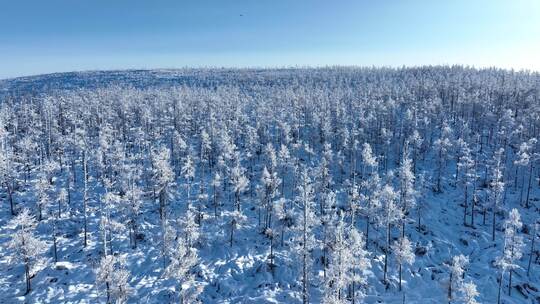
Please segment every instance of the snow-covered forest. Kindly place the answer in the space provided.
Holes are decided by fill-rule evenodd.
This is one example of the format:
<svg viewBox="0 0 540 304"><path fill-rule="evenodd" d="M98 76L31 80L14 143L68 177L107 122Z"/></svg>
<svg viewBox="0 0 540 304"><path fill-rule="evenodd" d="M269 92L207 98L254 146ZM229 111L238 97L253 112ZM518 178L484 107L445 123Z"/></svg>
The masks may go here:
<svg viewBox="0 0 540 304"><path fill-rule="evenodd" d="M539 201L540 197L540 73L442 66L414 68L375 68L221 69L107 72L41 76L0 82L0 303L497 303L540 303Z"/></svg>

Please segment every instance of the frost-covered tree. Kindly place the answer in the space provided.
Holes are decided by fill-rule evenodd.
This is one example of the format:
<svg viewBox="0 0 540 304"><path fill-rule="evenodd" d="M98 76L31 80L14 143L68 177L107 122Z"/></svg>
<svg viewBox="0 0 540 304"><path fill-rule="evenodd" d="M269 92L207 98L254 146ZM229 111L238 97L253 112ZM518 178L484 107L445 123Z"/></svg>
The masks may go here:
<svg viewBox="0 0 540 304"><path fill-rule="evenodd" d="M191 210L187 210L183 217L180 220L180 224L184 238L188 246L192 247L199 242L201 235L201 231L199 223L198 225L197 217L195 212Z"/></svg>
<svg viewBox="0 0 540 304"><path fill-rule="evenodd" d="M299 220L297 228L296 249L301 259L302 269L301 273L302 289L302 295L303 303L309 303L309 292L308 288L309 282L309 274L312 262L311 253L316 246L316 242L312 230L317 224L317 220L314 208L314 190L309 171L304 167L301 172L298 188L298 194L297 201L300 210L298 216Z"/></svg>
<svg viewBox="0 0 540 304"><path fill-rule="evenodd" d="M463 304L479 304L479 302L475 299L479 296L479 292L478 292L475 284L471 282L469 282L461 284L460 289L461 296L460 298L463 302Z"/></svg>
<svg viewBox="0 0 540 304"><path fill-rule="evenodd" d="M426 199L426 197L432 187L431 182L426 172L422 172L418 175L418 179L415 186L416 186L417 200L416 206L417 220L417 228L420 230L422 227L422 221L421 223L422 216L427 209L428 205Z"/></svg>
<svg viewBox="0 0 540 304"><path fill-rule="evenodd" d="M492 241L495 241L496 221L496 215L499 210L502 203L503 196L504 190L505 185L503 175L503 170L501 160L502 155L504 151L502 148L495 153L494 163L491 175L492 175L492 180L490 184L491 201L492 211Z"/></svg>
<svg viewBox="0 0 540 304"><path fill-rule="evenodd" d="M415 255L410 241L407 237L400 237L392 246L392 251L394 255L399 268L398 272L399 274L399 291L403 290L402 289L402 269L405 264L412 265L415 259Z"/></svg>
<svg viewBox="0 0 540 304"><path fill-rule="evenodd" d="M155 191L157 192L159 201L159 210L160 218L163 219L166 213L165 210L167 204L172 194L171 192L174 181L174 174L171 168L170 163L170 153L169 149L165 147L161 147L158 151L156 151L152 154L153 176L155 187Z"/></svg>
<svg viewBox="0 0 540 304"><path fill-rule="evenodd" d="M437 139L434 143L435 149L436 147L438 157L437 158L437 173L436 186L435 190L438 192L442 192L441 185L441 179L443 175L443 171L445 168L445 163L451 148L452 148L452 142L451 138L452 134L452 130L450 126L445 122L442 127L441 133L441 137Z"/></svg>
<svg viewBox="0 0 540 304"><path fill-rule="evenodd" d="M398 169L399 191L399 200L400 206L404 215L408 214L411 208L414 208L416 201L416 191L414 187L415 180L415 176L412 170L412 161L409 157L409 153L406 149L403 153L403 157L400 168ZM401 222L402 237L406 236L405 235L405 215ZM408 145L406 142L406 146Z"/></svg>
<svg viewBox="0 0 540 304"><path fill-rule="evenodd" d="M403 213L401 208L397 204L398 195L392 186L387 184L381 189L379 194L380 204L380 209L378 212L378 217L377 222L379 226L385 228L385 242L386 244L384 260L384 272L383 281L387 284L388 261L388 257L390 253L390 249L391 235L392 226L401 221L403 217Z"/></svg>
<svg viewBox="0 0 540 304"><path fill-rule="evenodd" d="M125 195L123 201L125 205L125 211L127 220L126 224L129 226L130 241L132 248L137 248L137 241L139 230L140 218L143 201L142 197L144 192L132 180Z"/></svg>
<svg viewBox="0 0 540 304"><path fill-rule="evenodd" d="M368 177L363 180L360 186L362 190L360 194L363 201L365 201L365 205L361 207L362 213L366 219L365 235L366 241L366 248L369 248L369 228L372 220L377 216L377 212L380 207L381 179L377 171L378 165L377 158L373 156L371 147L369 144L365 143L362 150L363 168L362 170L368 174Z"/></svg>
<svg viewBox="0 0 540 304"><path fill-rule="evenodd" d="M9 258L10 263L14 264L18 264L22 263L24 267L26 286L26 293L29 293L31 289L31 283L30 281L33 276L32 273L37 269L33 269L40 261L43 254L47 249L45 242L36 237L35 232L37 223L34 217L30 215L29 209L23 208L20 213L9 221L8 226L15 229L7 246L11 251Z"/></svg>
<svg viewBox="0 0 540 304"><path fill-rule="evenodd" d="M508 218L505 222L505 228L504 245L502 255L498 257L495 264L499 269L500 273L499 278L499 285L497 301L500 304L500 296L503 278L505 273L508 272L508 295L511 296L512 284L512 275L515 269L520 266L516 263L522 256L522 249L524 245L522 237L518 233L522 226L521 218L519 212L514 208L509 213Z"/></svg>
<svg viewBox="0 0 540 304"><path fill-rule="evenodd" d="M186 182L186 189L187 199L186 197L187 205L186 203L187 209L191 209L191 189L193 181L195 177L195 168L193 159L189 153L185 158L182 166L181 173L183 177Z"/></svg>
<svg viewBox="0 0 540 304"><path fill-rule="evenodd" d="M469 192L469 186L474 182L474 178L476 174L474 171L474 160L471 154L471 150L466 142L462 141L462 142L459 146L461 150L459 152L460 156L457 164L457 168L459 168L460 175L456 173L456 179L458 175L460 176L461 185L463 186L464 196L464 205L463 224L466 225L466 219L469 202L468 196ZM471 211L474 212L474 210Z"/></svg>
<svg viewBox="0 0 540 304"><path fill-rule="evenodd" d="M230 178L233 188L235 200L234 206L237 211L240 211L241 207L241 194L247 190L249 183L249 181L245 175L245 169L238 164L231 170Z"/></svg>
<svg viewBox="0 0 540 304"><path fill-rule="evenodd" d="M214 208L214 217L216 217L217 219L218 213L218 208L220 204L219 200L220 196L220 191L221 187L222 179L219 173L220 172L216 172L213 177L212 182L211 180L212 190L212 204Z"/></svg>
<svg viewBox="0 0 540 304"><path fill-rule="evenodd" d="M528 264L527 269L527 276L530 276L530 272L532 264L533 255L535 254L535 242L538 236L537 235L540 231L540 223L536 222L538 223L533 224L533 228L531 234L530 248Z"/></svg>
<svg viewBox="0 0 540 304"><path fill-rule="evenodd" d="M69 194L66 188L62 187L58 192L56 200L57 202L57 217L60 218L62 217L62 211L63 207L65 208L69 202Z"/></svg>
<svg viewBox="0 0 540 304"><path fill-rule="evenodd" d="M211 168L212 164L212 140L210 136L204 128L201 132L200 137L200 158L202 162L207 164L208 168ZM203 173L204 171L204 166L203 168Z"/></svg>
<svg viewBox="0 0 540 304"><path fill-rule="evenodd" d="M281 180L283 181L281 184L281 193L285 194L285 182L290 169L292 165L291 160L292 162L292 156L291 158L290 152L287 146L282 144L280 149L278 153L278 161L280 168Z"/></svg>
<svg viewBox="0 0 540 304"><path fill-rule="evenodd" d="M450 274L448 286L448 298L453 299L455 291L459 291L464 281L465 272L466 268L469 263L469 258L461 254L459 255L453 256L451 263L449 267L450 269Z"/></svg>
<svg viewBox="0 0 540 304"><path fill-rule="evenodd" d="M124 257L108 255L102 257L98 266L95 270L96 280L96 286L99 288L105 284L106 291L107 303L111 303L111 299L118 303L127 303L128 297L131 291L131 287L129 285L130 273L125 266L126 262Z"/></svg>
<svg viewBox="0 0 540 304"><path fill-rule="evenodd" d="M36 204L38 213L38 221L41 221L43 218L43 211L48 208L52 201L49 194L51 187L44 174L40 174L40 176L35 185L36 200Z"/></svg>
<svg viewBox="0 0 540 304"><path fill-rule="evenodd" d="M529 200L531 185L533 166L535 155L532 151L537 142L536 138L532 138L526 142L524 142L520 145L519 150L517 153L517 158L514 163L518 166L524 167L524 168L528 167L528 186L526 187L527 191L526 195L525 204L524 204L526 208L529 208ZM525 188L524 182L525 174L522 174L522 185L520 189L520 196L519 201L522 202L523 200L523 192Z"/></svg>
<svg viewBox="0 0 540 304"><path fill-rule="evenodd" d="M116 234L124 230L125 226L123 222L118 218L114 215L116 211L119 207L122 202L122 198L116 193L108 191L103 195L101 202L102 202L101 211L100 226L99 226L101 234L103 245L103 255L113 254L113 242Z"/></svg>
<svg viewBox="0 0 540 304"><path fill-rule="evenodd" d="M169 254L170 262L165 269L163 276L166 278L172 279L177 281L176 285L179 298L179 303L198 303L198 297L202 290L202 286L195 280L194 271L199 261L198 255L196 250L188 245L182 238L178 238L170 249L171 251Z"/></svg>
<svg viewBox="0 0 540 304"><path fill-rule="evenodd" d="M358 285L362 287L368 282L364 272L371 268L370 261L368 257L368 253L365 248L363 235L356 230L356 228L346 225L344 219L343 214L341 214L333 232L334 239L331 246L333 250L331 257L328 271L329 275L325 282L325 302L337 301L339 303L345 299L349 299L353 302L361 300L365 296L363 288L357 288ZM350 294L345 293L348 288Z"/></svg>
<svg viewBox="0 0 540 304"><path fill-rule="evenodd" d="M261 182L264 188L262 195L262 200L261 202L265 208L264 228L271 228L272 224L272 217L273 213L274 199L278 196L280 183L283 181L278 177L277 172L268 171L265 166L262 173Z"/></svg>
<svg viewBox="0 0 540 304"><path fill-rule="evenodd" d="M363 172L362 176L366 173L372 174L374 170L376 170L378 163L376 156L374 156L371 146L369 143L364 143L362 148L362 152L361 152L363 168L362 171Z"/></svg>
<svg viewBox="0 0 540 304"><path fill-rule="evenodd" d="M233 246L234 238L234 233L238 228L238 227L246 222L247 218L243 213L241 210L236 210L231 213L230 228L230 240L229 242L231 247Z"/></svg>
<svg viewBox="0 0 540 304"><path fill-rule="evenodd" d="M15 193L16 183L17 171L15 167L15 161L14 156L12 150L6 147L2 147L0 151L0 183L4 188L9 200L11 216L16 214L15 210L14 191Z"/></svg>

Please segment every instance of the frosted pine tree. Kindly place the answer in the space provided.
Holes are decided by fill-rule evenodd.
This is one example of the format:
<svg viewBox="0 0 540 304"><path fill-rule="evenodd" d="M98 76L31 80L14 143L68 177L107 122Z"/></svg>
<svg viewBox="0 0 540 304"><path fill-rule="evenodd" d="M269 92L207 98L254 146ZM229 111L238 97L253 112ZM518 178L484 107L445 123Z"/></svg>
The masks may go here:
<svg viewBox="0 0 540 304"><path fill-rule="evenodd" d="M462 141L460 145L461 151L459 151L460 155L459 160L457 167L460 173L459 178L464 190L464 205L463 224L466 225L466 218L469 202L468 204L469 199L468 198L469 186L474 182L474 178L476 174L474 171L474 167L475 163L473 158L471 154L471 150L466 142ZM458 178L458 173L456 173L456 178Z"/></svg>
<svg viewBox="0 0 540 304"><path fill-rule="evenodd" d="M103 195L101 202L101 207L100 230L102 238L103 246L103 255L113 254L113 244L115 236L118 232L124 231L125 227L124 223L119 220L115 215L115 214L122 202L122 198L116 193L108 191ZM108 180L105 177L104 180Z"/></svg>
<svg viewBox="0 0 540 304"><path fill-rule="evenodd" d="M17 173L15 161L15 157L12 150L4 145L2 145L2 149L0 151L0 183L5 190L10 205L10 209L11 215L16 215L15 207L14 194L16 186L16 181Z"/></svg>
<svg viewBox="0 0 540 304"><path fill-rule="evenodd" d="M230 215L230 236L229 243L231 247L233 246L234 238L234 234L237 229L247 221L247 218L241 210L234 210Z"/></svg>
<svg viewBox="0 0 540 304"><path fill-rule="evenodd" d="M186 207L188 210L191 209L191 190L193 181L195 177L195 167L193 159L190 153L185 158L181 169L181 173L186 183L186 203L187 201Z"/></svg>
<svg viewBox="0 0 540 304"><path fill-rule="evenodd" d="M35 184L36 202L37 209L38 213L38 221L41 221L43 218L43 211L48 208L51 201L49 194L51 188L50 184L46 178L45 174L42 172L40 172L38 179Z"/></svg>
<svg viewBox="0 0 540 304"><path fill-rule="evenodd" d="M416 183L417 203L416 202L417 223L417 227L419 231L422 227L422 221L421 221L423 213L426 211L428 206L426 198L432 186L431 182L425 171L418 174L418 179Z"/></svg>
<svg viewBox="0 0 540 304"><path fill-rule="evenodd" d="M328 278L326 283L325 281L325 298L336 298L340 302L344 296L344 289L350 284L349 269L352 265L352 259L348 245L345 229L345 224L342 213L339 214L339 219L333 232L334 238L332 245L333 251L331 257L328 273Z"/></svg>
<svg viewBox="0 0 540 304"><path fill-rule="evenodd" d="M465 270L469 262L469 258L461 254L453 257L450 266L449 265L450 270L450 274L448 288L448 298L453 299L453 295L455 291L459 291L463 283L464 278L465 274Z"/></svg>
<svg viewBox="0 0 540 304"><path fill-rule="evenodd" d="M301 172L298 188L298 193L297 202L300 210L298 215L299 221L296 228L297 232L295 243L297 251L301 259L302 270L301 274L303 303L305 304L309 302L309 292L308 287L312 261L311 255L312 251L316 246L316 242L312 230L318 223L314 209L314 190L309 171L304 167Z"/></svg>
<svg viewBox="0 0 540 304"><path fill-rule="evenodd" d="M437 161L437 173L436 186L435 191L440 192L442 191L441 186L441 179L443 174L443 170L445 169L446 160L449 152L452 147L452 143L451 139L452 135L452 130L450 126L445 122L442 127L441 137L437 139L434 143L434 145L437 151L438 156Z"/></svg>
<svg viewBox="0 0 540 304"><path fill-rule="evenodd" d="M198 302L198 297L202 290L201 286L195 281L194 270L198 263L198 258L197 251L186 243L183 238L178 238L174 243L170 249L169 257L170 261L162 275L166 278L176 280L177 282L176 286L179 297L179 303L184 303L189 304Z"/></svg>
<svg viewBox="0 0 540 304"><path fill-rule="evenodd" d="M232 168L230 176L231 180L231 183L233 187L235 202L234 204L237 211L240 211L241 207L241 194L247 190L249 183L249 181L245 175L245 169L238 164Z"/></svg>
<svg viewBox="0 0 540 304"><path fill-rule="evenodd" d="M217 218L218 214L218 208L220 204L220 193L222 180L220 175L219 172L215 172L211 182L212 190L212 205L214 208L214 217Z"/></svg>
<svg viewBox="0 0 540 304"><path fill-rule="evenodd" d="M463 302L463 304L479 304L479 302L475 299L479 296L479 292L478 292L475 284L471 282L469 282L461 284L460 290L461 296L460 298Z"/></svg>
<svg viewBox="0 0 540 304"><path fill-rule="evenodd" d="M380 206L380 202L379 197L381 185L381 180L378 171L378 163L376 157L374 156L370 144L364 143L362 152L363 166L362 171L369 176L362 181L360 194L363 201L365 201L365 205L361 207L361 211L366 219L365 235L366 241L366 248L369 248L369 230L371 222L377 215L377 211Z"/></svg>
<svg viewBox="0 0 540 304"><path fill-rule="evenodd" d="M522 202L523 200L523 192L525 188L527 189L525 204L524 204L526 208L529 208L529 200L532 176L533 165L536 155L532 152L537 142L536 138L533 138L521 144L517 153L517 158L514 162L516 166L519 166L528 169L528 185L529 186L525 187L524 183L525 177L525 173L522 174L522 183L520 189L520 196L519 201Z"/></svg>
<svg viewBox="0 0 540 304"><path fill-rule="evenodd" d="M129 228L130 239L130 243L133 249L137 247L137 241L139 230L139 225L143 200L143 191L131 180L129 188L125 194L124 201L126 205L125 210L126 215L127 219L127 224Z"/></svg>
<svg viewBox="0 0 540 304"><path fill-rule="evenodd" d="M286 180L290 167L292 166L291 161L292 159L289 150L286 145L282 144L280 149L278 153L278 161L280 169L281 180L283 181L281 184L281 193L284 194L285 188L284 190Z"/></svg>
<svg viewBox="0 0 540 304"><path fill-rule="evenodd" d="M415 176L412 170L412 160L410 159L408 150L405 148L405 151L403 153L403 157L400 168L398 169L399 191L399 202L404 216L401 222L401 228L402 232L400 236L405 237L405 224L406 218L405 216L409 214L410 209L415 207L416 201L416 190L414 187L415 180ZM408 143L405 143L405 147L408 147Z"/></svg>
<svg viewBox="0 0 540 304"><path fill-rule="evenodd" d="M352 258L350 262L351 272L352 270L350 286L352 302L353 304L357 301L362 301L365 295L365 290L367 286L367 277L366 272L371 269L371 261L369 256L369 252L365 249L365 240L364 235L353 227L348 229L348 249L351 253Z"/></svg>
<svg viewBox="0 0 540 304"><path fill-rule="evenodd" d="M518 233L518 231L522 226L521 218L519 212L514 208L509 212L508 218L505 222L505 230L503 251L501 256L497 258L496 265L499 269L500 273L499 280L499 285L497 302L500 303L500 297L503 278L505 273L508 272L508 295L511 296L512 284L512 275L514 270L520 266L516 263L522 256L522 249L524 245L523 238Z"/></svg>
<svg viewBox="0 0 540 304"><path fill-rule="evenodd" d="M174 173L171 168L170 163L170 151L166 147L162 147L153 153L152 157L153 173L153 177L155 188L154 190L157 192L159 203L159 210L160 218L163 219L166 213L165 209L169 201L172 194L172 187L174 183Z"/></svg>
<svg viewBox="0 0 540 304"><path fill-rule="evenodd" d="M23 208L20 213L9 221L8 226L15 229L7 246L11 251L9 258L10 265L11 264L17 265L22 263L24 267L26 286L26 293L29 293L31 289L31 279L35 270L34 267L39 264L43 254L47 250L46 243L35 236L35 231L37 223L34 217L30 215L29 209Z"/></svg>
<svg viewBox="0 0 540 304"><path fill-rule="evenodd" d="M126 262L125 258L120 256L106 255L101 258L101 260L96 270L95 268L96 282L96 287L101 289L101 286L105 285L106 295L107 298L106 303L111 303L111 299L118 303L126 303L131 289L128 282L131 275L125 266Z"/></svg>
<svg viewBox="0 0 540 304"><path fill-rule="evenodd" d="M200 226L198 223L196 213L192 210L187 210L184 216L180 220L183 235L187 245L190 247L192 247L199 243L201 235L201 231Z"/></svg>
<svg viewBox="0 0 540 304"><path fill-rule="evenodd" d="M392 246L392 251L394 255L399 268L399 291L403 290L402 289L402 269L405 264L412 265L415 259L415 255L413 251L411 243L407 237L400 237Z"/></svg>
<svg viewBox="0 0 540 304"><path fill-rule="evenodd" d="M380 209L378 212L377 224L385 229L385 242L386 244L384 262L384 274L383 279L385 283L387 283L388 261L388 256L390 253L391 230L394 224L395 224L402 220L403 214L402 210L396 203L398 195L394 190L392 186L387 184L380 191L378 195L380 202Z"/></svg>
<svg viewBox="0 0 540 304"><path fill-rule="evenodd" d="M499 210L502 203L503 195L505 186L503 174L504 171L502 161L502 155L504 151L501 147L495 154L494 162L491 177L492 175L492 180L490 184L491 203L492 209L492 241L495 241L496 221L496 215Z"/></svg>

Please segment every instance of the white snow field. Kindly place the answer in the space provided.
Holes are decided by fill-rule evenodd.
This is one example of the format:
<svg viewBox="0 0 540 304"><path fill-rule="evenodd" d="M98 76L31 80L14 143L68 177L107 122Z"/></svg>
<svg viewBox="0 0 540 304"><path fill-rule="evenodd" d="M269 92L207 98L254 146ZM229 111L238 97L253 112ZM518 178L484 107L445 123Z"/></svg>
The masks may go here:
<svg viewBox="0 0 540 304"><path fill-rule="evenodd" d="M200 69L69 73L0 80L0 303L469 303L540 303L539 185L540 75L536 73L439 66L411 68Z"/></svg>

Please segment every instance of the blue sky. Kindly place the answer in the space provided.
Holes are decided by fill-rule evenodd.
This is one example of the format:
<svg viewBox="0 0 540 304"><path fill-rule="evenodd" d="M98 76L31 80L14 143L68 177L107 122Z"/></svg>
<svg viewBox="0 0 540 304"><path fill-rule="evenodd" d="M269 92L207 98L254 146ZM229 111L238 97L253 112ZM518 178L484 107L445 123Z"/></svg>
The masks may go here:
<svg viewBox="0 0 540 304"><path fill-rule="evenodd" d="M255 66L260 67L346 65L383 65L390 66L436 64L461 64L510 68L540 70L540 0L382 0L374 1L352 0L220 0L171 1L101 0L0 0L0 78L55 72L81 70L138 68L162 68L214 66L235 67Z"/></svg>

